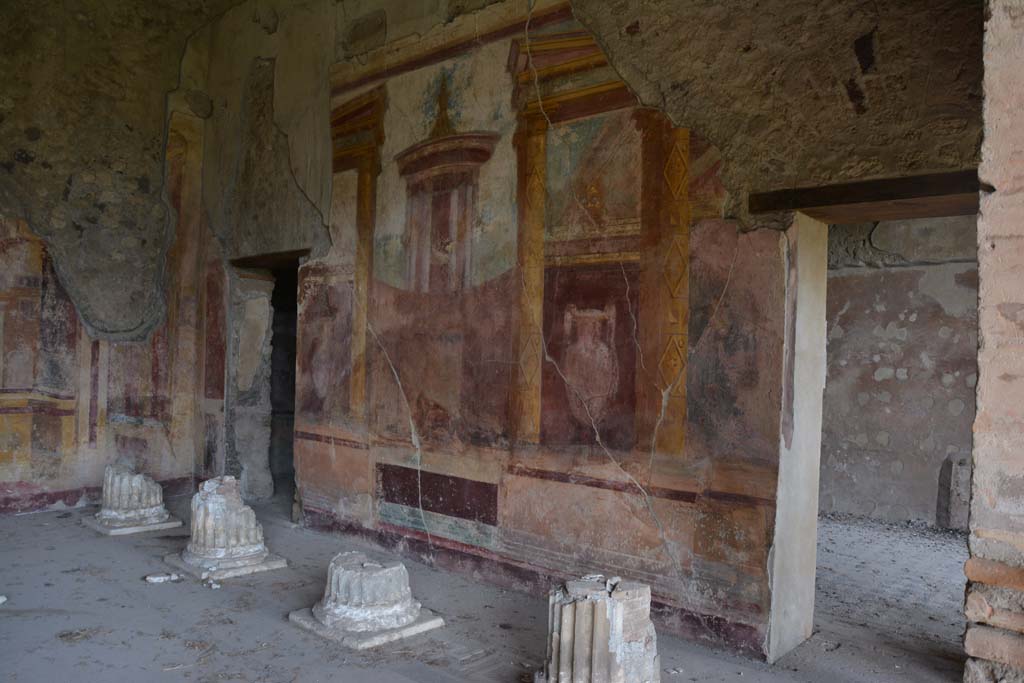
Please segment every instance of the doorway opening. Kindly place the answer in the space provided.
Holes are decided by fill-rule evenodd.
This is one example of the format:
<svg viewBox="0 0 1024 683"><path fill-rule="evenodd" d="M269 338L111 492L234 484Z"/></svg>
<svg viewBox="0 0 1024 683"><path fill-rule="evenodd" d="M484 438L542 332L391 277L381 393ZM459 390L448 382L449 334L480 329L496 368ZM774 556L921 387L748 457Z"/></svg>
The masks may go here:
<svg viewBox="0 0 1024 683"><path fill-rule="evenodd" d="M274 283L271 300L273 310L271 348L270 401L271 405L271 431L269 453L270 470L274 480L275 499L282 499L290 503L294 495L295 482L294 443L297 318L297 301L298 263L273 269Z"/></svg>
<svg viewBox="0 0 1024 683"><path fill-rule="evenodd" d="M966 543L965 527L968 507L977 357L977 264L976 223L982 186L976 171L967 170L752 193L747 204L752 215L793 211L796 235L828 233L827 246L819 237L801 245L789 278L795 285L793 404L805 412L794 411L794 433L805 436L799 446L782 450L777 518L775 562L771 656L776 659L808 637L824 650L876 651L881 679L925 673L927 680L962 677Z"/></svg>
<svg viewBox="0 0 1024 683"><path fill-rule="evenodd" d="M254 503L273 501L273 507L289 517L295 490L294 432L298 298L298 272L301 259L308 255L308 249L238 258L230 261L238 273L239 296L233 296L234 315L239 318L236 360L231 371L233 392L226 407L229 439L229 456L234 454L234 463L241 472L243 497Z"/></svg>
<svg viewBox="0 0 1024 683"><path fill-rule="evenodd" d="M963 604L972 440L977 372L977 254L974 216L958 216L830 225L827 295L827 369L823 407L815 623L821 636L837 647L845 640L868 638L893 677L911 660L944 676L959 677L963 662Z"/></svg>

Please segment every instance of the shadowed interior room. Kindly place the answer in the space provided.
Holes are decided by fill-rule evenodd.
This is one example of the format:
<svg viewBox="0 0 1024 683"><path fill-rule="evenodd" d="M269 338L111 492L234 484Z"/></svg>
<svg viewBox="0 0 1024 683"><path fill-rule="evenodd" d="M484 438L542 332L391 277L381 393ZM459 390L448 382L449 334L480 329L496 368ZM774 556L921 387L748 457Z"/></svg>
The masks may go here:
<svg viewBox="0 0 1024 683"><path fill-rule="evenodd" d="M1024 0L722 2L562 0L83 0L73 5L10 0L0 7L0 595L5 680L488 681L643 683L686 681L1024 683Z"/></svg>

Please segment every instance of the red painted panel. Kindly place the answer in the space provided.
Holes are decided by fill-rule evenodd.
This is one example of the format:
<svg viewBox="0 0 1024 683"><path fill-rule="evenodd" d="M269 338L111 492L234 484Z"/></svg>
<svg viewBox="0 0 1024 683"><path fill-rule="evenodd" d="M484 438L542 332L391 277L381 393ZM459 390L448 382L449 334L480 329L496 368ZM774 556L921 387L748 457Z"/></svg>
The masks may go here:
<svg viewBox="0 0 1024 683"><path fill-rule="evenodd" d="M497 525L497 488L495 484L430 472L419 472L415 469L379 463L377 467L379 484L383 500L389 502L416 508L422 506L423 510L491 525Z"/></svg>

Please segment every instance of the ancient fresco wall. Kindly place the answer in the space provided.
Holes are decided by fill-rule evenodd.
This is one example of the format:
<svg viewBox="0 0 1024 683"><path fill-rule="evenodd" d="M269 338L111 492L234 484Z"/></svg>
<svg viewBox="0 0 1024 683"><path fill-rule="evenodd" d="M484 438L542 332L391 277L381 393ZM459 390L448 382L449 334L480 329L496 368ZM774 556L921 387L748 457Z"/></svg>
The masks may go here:
<svg viewBox="0 0 1024 683"><path fill-rule="evenodd" d="M526 587L569 574L592 571L623 573L653 584L664 624L691 637L714 639L763 655L770 599L767 574L780 443L788 249L785 236L772 230L743 233L720 217L727 193L719 180L721 157L697 133L677 128L655 112L640 109L603 63L596 45L566 17L555 17L530 40L548 74L581 57L594 63L584 71L532 81L518 34L442 55L431 62L336 92L332 103L335 169L330 232L333 247L300 266L295 431L296 476L306 524L366 532L420 553L435 562ZM537 90L550 105L554 115L533 106Z"/></svg>
<svg viewBox="0 0 1024 683"><path fill-rule="evenodd" d="M175 239L168 253L166 303L170 316L142 341L106 341L92 338L55 274L48 248L22 221L4 220L0 248L1 273L0 316L0 501L1 511L26 511L59 504L74 505L96 499L105 465L123 459L165 484L168 495L191 489L195 453L201 449L201 424L207 424L207 450L222 451L223 410L212 404L204 416L197 412L197 397L204 378L207 399L224 396L217 382L218 353L202 348L207 337L215 349L223 308L219 300L223 275L203 256L213 247L204 231L199 212L199 172L202 150L201 122L193 116L174 115L167 149L169 202L176 215Z"/></svg>

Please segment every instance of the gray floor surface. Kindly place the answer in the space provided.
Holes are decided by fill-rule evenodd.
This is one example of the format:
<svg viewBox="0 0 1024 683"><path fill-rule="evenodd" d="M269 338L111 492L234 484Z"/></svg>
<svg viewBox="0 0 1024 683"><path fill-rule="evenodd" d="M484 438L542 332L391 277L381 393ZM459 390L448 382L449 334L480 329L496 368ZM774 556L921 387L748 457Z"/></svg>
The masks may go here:
<svg viewBox="0 0 1024 683"><path fill-rule="evenodd" d="M544 655L546 598L504 590L406 560L415 597L448 620L444 629L365 653L346 651L288 623L287 612L313 604L321 594L328 559L342 549L362 549L372 556L392 557L377 547L355 539L309 531L289 523L283 502L258 508L270 549L289 558L287 569L226 581L215 591L190 578L180 583L146 584L144 575L169 570L160 557L183 547L187 536L188 499L175 499L169 506L186 520L186 528L127 537L104 537L82 526L81 517L95 512L95 507L0 517L0 592L9 599L0 609L0 679L11 681L219 681L417 683L527 680ZM813 637L773 666L690 644L659 633L663 682L704 681L756 681L775 682L960 681L962 668L961 652L964 544L962 536L912 528L851 520L823 519L820 526L816 627Z"/></svg>

